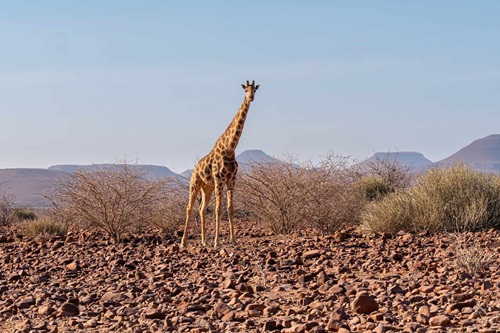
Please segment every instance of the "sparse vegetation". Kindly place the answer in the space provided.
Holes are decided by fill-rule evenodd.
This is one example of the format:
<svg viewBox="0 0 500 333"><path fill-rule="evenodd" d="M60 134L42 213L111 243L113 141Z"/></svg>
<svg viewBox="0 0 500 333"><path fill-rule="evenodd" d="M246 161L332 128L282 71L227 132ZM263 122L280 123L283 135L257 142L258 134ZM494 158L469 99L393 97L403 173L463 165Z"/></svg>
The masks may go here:
<svg viewBox="0 0 500 333"><path fill-rule="evenodd" d="M245 205L244 210L251 212L252 216L264 224L276 234L284 234L308 227L314 227L326 233L331 232L346 225L357 221L360 201L356 196L353 190L353 182L348 171L347 159L330 155L314 166L310 161L299 166L292 160L287 163L255 163L251 169L241 173L241 177L238 181L239 201Z"/></svg>
<svg viewBox="0 0 500 333"><path fill-rule="evenodd" d="M7 191L0 188L0 225L7 225L12 222L13 216L16 210L15 201L15 197L9 194Z"/></svg>
<svg viewBox="0 0 500 333"><path fill-rule="evenodd" d="M34 211L31 210L26 208L19 208L15 210L13 214L13 218L18 221L32 221L36 219L38 217L37 216Z"/></svg>
<svg viewBox="0 0 500 333"><path fill-rule="evenodd" d="M428 230L432 232L446 231L450 232L459 231L474 231L500 227L500 176L473 171L465 165L457 165L448 169L432 169L417 179L415 185L409 189L397 191L388 195L384 199L370 203L363 215L362 229L373 231L392 232L400 230L415 231Z"/></svg>
<svg viewBox="0 0 500 333"><path fill-rule="evenodd" d="M67 226L64 224L53 220L49 217L43 217L43 218L31 221L25 221L21 228L21 232L26 236L31 237L36 237L49 238L54 235L63 236L67 233Z"/></svg>
<svg viewBox="0 0 500 333"><path fill-rule="evenodd" d="M156 218L152 219L151 224L160 230L164 236L173 237L175 233L185 222L187 201L189 193L187 189L180 185L178 186L171 186L166 195L163 202L158 205L158 213Z"/></svg>
<svg viewBox="0 0 500 333"><path fill-rule="evenodd" d="M410 167L401 163L398 159L396 154L388 154L382 158L377 156L372 160L367 160L362 163L357 165L354 169L354 173L357 180L356 187L362 198L369 201L382 199L385 196L398 190L404 189L409 187L413 178Z"/></svg>
<svg viewBox="0 0 500 333"><path fill-rule="evenodd" d="M494 253L486 253L483 248L478 247L473 245L473 246L466 248L461 248L457 254L456 261L458 267L465 272L471 274L475 274L479 272L482 272L489 267L490 264L494 261L495 255Z"/></svg>
<svg viewBox="0 0 500 333"><path fill-rule="evenodd" d="M496 253L490 251L480 246L476 243L474 239L460 240L458 236L455 235L456 255L456 264L459 269L464 272L473 275L483 272L489 268L491 264L495 261Z"/></svg>
<svg viewBox="0 0 500 333"><path fill-rule="evenodd" d="M126 162L118 167L96 168L85 171L77 171L58 183L52 192L45 196L52 205L52 216L58 216L60 220L71 222L83 222L99 228L105 232L114 242L119 242L131 229L150 224L154 220L158 219L159 207L165 200L165 192L166 180L147 180L142 171L136 168L131 168Z"/></svg>
<svg viewBox="0 0 500 333"><path fill-rule="evenodd" d="M382 177L373 175L361 176L357 182L356 181L355 187L361 198L368 201L379 200L386 196L387 194L395 192L396 188L385 181Z"/></svg>

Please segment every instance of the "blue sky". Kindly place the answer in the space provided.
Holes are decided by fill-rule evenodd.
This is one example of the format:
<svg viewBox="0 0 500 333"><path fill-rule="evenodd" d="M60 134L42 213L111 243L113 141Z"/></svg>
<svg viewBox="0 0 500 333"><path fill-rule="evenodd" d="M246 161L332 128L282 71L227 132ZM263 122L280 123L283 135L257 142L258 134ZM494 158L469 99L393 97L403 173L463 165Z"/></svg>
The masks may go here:
<svg viewBox="0 0 500 333"><path fill-rule="evenodd" d="M116 158L138 159L139 163L165 165L179 172L193 167L197 160L209 152L218 137L225 129L238 109L244 93L239 85L248 79L261 84L251 108L237 152L257 148L278 157L290 152L301 159L313 159L328 152L360 158L367 157L378 151L417 151L434 161L444 158L476 139L500 132L500 1L494 1L203 1L52 1L0 0L0 167L47 167L54 164L84 164L109 162Z"/></svg>

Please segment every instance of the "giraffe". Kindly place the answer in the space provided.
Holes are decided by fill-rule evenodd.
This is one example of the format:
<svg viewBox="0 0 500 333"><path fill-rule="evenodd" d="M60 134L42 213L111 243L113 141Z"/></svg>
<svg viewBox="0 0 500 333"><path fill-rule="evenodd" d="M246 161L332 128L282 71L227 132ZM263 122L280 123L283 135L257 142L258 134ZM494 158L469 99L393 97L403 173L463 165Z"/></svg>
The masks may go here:
<svg viewBox="0 0 500 333"><path fill-rule="evenodd" d="M226 187L228 219L229 223L230 241L234 246L236 243L233 226L233 192L238 168L238 164L235 158L235 150L241 136L250 105L254 98L255 92L259 87L253 80L251 85L247 80L246 85L242 84L242 86L245 91L245 97L237 113L223 134L219 137L211 151L198 162L192 174L190 181L190 187L189 202L186 209L186 221L184 231L181 242L181 247L185 247L188 226L193 206L200 191L202 195L202 200L199 209L201 224L201 244L206 247L205 232L205 218L208 205L213 192L215 191L216 201L216 206L215 213L216 217L214 246L217 247L219 243L219 226L222 210L221 205L224 187Z"/></svg>

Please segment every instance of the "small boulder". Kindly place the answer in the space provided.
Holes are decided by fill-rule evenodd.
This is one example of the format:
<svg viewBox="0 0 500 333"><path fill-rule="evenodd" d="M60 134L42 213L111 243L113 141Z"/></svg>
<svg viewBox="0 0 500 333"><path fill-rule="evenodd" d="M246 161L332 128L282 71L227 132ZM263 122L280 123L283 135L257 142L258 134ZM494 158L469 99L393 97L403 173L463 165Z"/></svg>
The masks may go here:
<svg viewBox="0 0 500 333"><path fill-rule="evenodd" d="M371 296L364 294L357 296L351 304L351 309L357 313L362 314L369 314L379 309L379 306L375 299L374 300Z"/></svg>

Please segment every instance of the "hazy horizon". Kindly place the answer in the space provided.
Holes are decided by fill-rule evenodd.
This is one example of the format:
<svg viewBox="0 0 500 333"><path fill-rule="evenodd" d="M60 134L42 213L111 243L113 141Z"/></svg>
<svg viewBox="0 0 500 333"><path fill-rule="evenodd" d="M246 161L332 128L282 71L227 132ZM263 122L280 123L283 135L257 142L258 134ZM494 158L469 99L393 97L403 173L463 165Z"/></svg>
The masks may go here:
<svg viewBox="0 0 500 333"><path fill-rule="evenodd" d="M50 0L42 2L31 0L0 3L0 150L0 168L46 168L50 165L108 163L115 159L136 159L142 164L163 165L177 172L193 168L197 160L207 154L236 113L244 94L240 84L249 79L261 85L250 110L237 153L257 148L276 158L290 152L301 159L312 159L329 152L361 159L383 151L416 151L434 162L443 159L475 140L499 132L500 45L494 42L500 31L500 1L347 2L333 1L255 1L251 2L197 1L181 3L157 1L99 1L71 2Z"/></svg>

